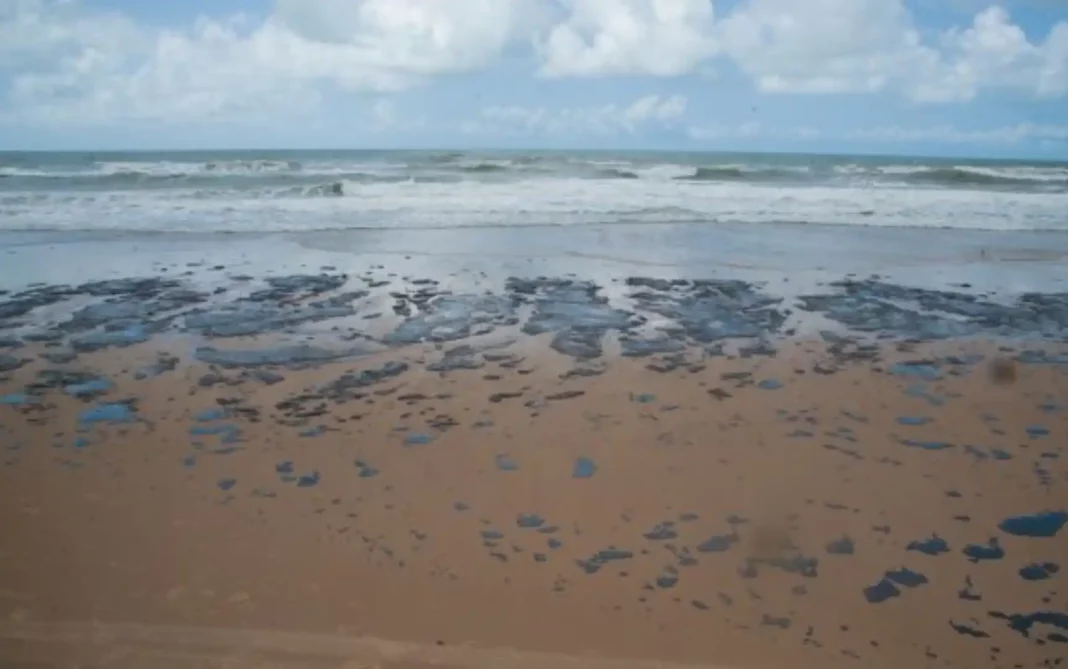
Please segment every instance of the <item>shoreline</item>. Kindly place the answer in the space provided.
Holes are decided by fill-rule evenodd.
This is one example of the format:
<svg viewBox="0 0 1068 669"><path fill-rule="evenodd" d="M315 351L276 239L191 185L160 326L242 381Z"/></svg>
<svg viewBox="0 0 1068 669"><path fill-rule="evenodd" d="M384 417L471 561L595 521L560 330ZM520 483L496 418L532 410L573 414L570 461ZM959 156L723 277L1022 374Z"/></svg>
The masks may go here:
<svg viewBox="0 0 1068 669"><path fill-rule="evenodd" d="M84 660L86 621L99 621L97 647L135 656L158 637L168 653L195 653L204 636L168 637L175 628L198 627L248 666L272 660L297 666L336 666L355 638L391 639L380 658L355 649L346 660L384 669L407 668L403 662L481 666L499 651L449 650L519 648L515 667L542 666L561 652L583 667L614 657L741 667L896 667L943 660L966 666L1051 662L1068 641L1068 613L1056 586L1064 577L1068 412L1068 294L1032 263L1008 266L1016 280L990 295L984 285L921 287L823 269L808 282L784 268L776 281L756 281L713 266L702 276L641 276L571 258L570 271L538 275L552 263L530 263L525 273L498 257L451 267L342 251L292 255L293 245L271 238L220 249L199 242L178 249L135 241L104 255L62 257L45 245L22 257L21 281L74 277L87 265L98 274L0 293L0 516L9 539L0 555L0 657L17 657L19 638L38 639L29 656L53 662ZM334 638L285 637L264 660L237 629L317 633ZM797 260L816 268L818 255Z"/></svg>

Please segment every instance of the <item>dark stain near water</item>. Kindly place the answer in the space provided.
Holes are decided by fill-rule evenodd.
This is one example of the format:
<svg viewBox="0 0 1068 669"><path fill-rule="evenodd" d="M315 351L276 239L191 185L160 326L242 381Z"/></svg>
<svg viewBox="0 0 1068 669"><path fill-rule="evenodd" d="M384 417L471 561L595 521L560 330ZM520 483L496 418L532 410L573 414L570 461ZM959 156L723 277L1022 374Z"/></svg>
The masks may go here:
<svg viewBox="0 0 1068 669"><path fill-rule="evenodd" d="M581 479L587 479L592 477L597 471L598 467L592 459L585 457L580 457L575 460L572 469L572 478Z"/></svg>
<svg viewBox="0 0 1068 669"><path fill-rule="evenodd" d="M950 552L950 548L947 541L935 534L930 537L922 540L910 541L905 550L919 552L928 555L935 556Z"/></svg>
<svg viewBox="0 0 1068 669"><path fill-rule="evenodd" d="M900 596L901 592L900 587L909 588L915 588L927 584L928 580L924 575L907 568L902 568L886 571L881 579L873 585L864 588L863 595L867 602L874 604L879 604Z"/></svg>
<svg viewBox="0 0 1068 669"><path fill-rule="evenodd" d="M354 464L358 472L358 477L363 479L376 478L380 473L380 471L363 460L356 460Z"/></svg>
<svg viewBox="0 0 1068 669"><path fill-rule="evenodd" d="M696 550L701 553L712 553L725 552L735 545L739 540L737 533L733 532L728 534L713 535L696 546Z"/></svg>
<svg viewBox="0 0 1068 669"><path fill-rule="evenodd" d="M788 554L767 558L759 558L749 557L739 572L744 578L754 578L758 576L760 567L766 567L776 569L788 574L797 575L806 578L816 578L819 574L819 559L807 556L795 551Z"/></svg>
<svg viewBox="0 0 1068 669"><path fill-rule="evenodd" d="M827 553L840 556L853 555L855 550L854 542L847 536L843 536L826 544L825 548Z"/></svg>
<svg viewBox="0 0 1068 669"><path fill-rule="evenodd" d="M1034 439L1049 436L1050 430L1045 426L1034 424L1036 425L1030 425L1025 428L1026 433L1029 438Z"/></svg>
<svg viewBox="0 0 1068 669"><path fill-rule="evenodd" d="M994 462L1003 462L1013 459L1013 455L1002 449L997 448L993 448L987 451L973 445L965 445L963 448L966 455L973 457L977 461L983 461L990 460Z"/></svg>
<svg viewBox="0 0 1068 669"><path fill-rule="evenodd" d="M994 619L1006 621L1011 629L1026 638L1031 638L1031 634L1035 625L1044 625L1068 631L1068 613L1051 611L1039 611L1031 613L1014 613L1010 614L992 610L988 615Z"/></svg>
<svg viewBox="0 0 1068 669"><path fill-rule="evenodd" d="M627 285L633 289L629 296L639 309L676 322L690 339L697 343L708 343L737 338L759 338L779 331L786 319L785 313L776 308L782 300L760 293L755 285L741 281L710 279L688 281L682 280L669 281L639 277L627 278Z"/></svg>
<svg viewBox="0 0 1068 669"><path fill-rule="evenodd" d="M959 634L973 638L989 638L990 634L976 627L965 624L957 623L951 620L949 624L952 629Z"/></svg>
<svg viewBox="0 0 1068 669"><path fill-rule="evenodd" d="M762 614L761 624L764 626L776 627L783 630L789 629L792 624L792 620L788 617L775 616L768 614Z"/></svg>
<svg viewBox="0 0 1068 669"><path fill-rule="evenodd" d="M651 541L667 541L679 537L673 522L669 521L663 523L658 524L648 531L643 534L643 537Z"/></svg>
<svg viewBox="0 0 1068 669"><path fill-rule="evenodd" d="M899 443L912 448L916 448L928 451L940 451L955 448L954 444L948 442L936 441L928 441L908 439L898 439Z"/></svg>
<svg viewBox="0 0 1068 669"><path fill-rule="evenodd" d="M602 341L609 331L628 332L641 322L629 312L609 306L608 300L599 294L600 287L591 282L563 279L541 278L530 280L511 278L506 283L506 289L514 295L517 302L529 302L532 306L531 314L521 328L523 333L528 335L553 334L550 347L561 353L581 360L597 358L603 354Z"/></svg>
<svg viewBox="0 0 1068 669"><path fill-rule="evenodd" d="M129 423L136 420L134 409L130 405L123 403L112 403L110 404L99 404L96 406L82 411L79 416L78 422L86 425L100 423Z"/></svg>
<svg viewBox="0 0 1068 669"><path fill-rule="evenodd" d="M64 389L64 392L69 395L81 399L93 399L109 392L115 385L108 379L101 377L87 380L79 383L68 384Z"/></svg>
<svg viewBox="0 0 1068 669"><path fill-rule="evenodd" d="M1045 511L1034 514L1015 516L1004 519L998 526L1000 530L1010 535L1033 538L1050 538L1056 536L1068 521L1068 511Z"/></svg>
<svg viewBox="0 0 1068 669"><path fill-rule="evenodd" d="M495 465L498 470L504 472L511 472L518 471L520 468L519 464L508 454L497 454L495 457Z"/></svg>
<svg viewBox="0 0 1068 669"><path fill-rule="evenodd" d="M406 435L404 442L404 446L417 446L430 444L434 438L431 434L416 432Z"/></svg>
<svg viewBox="0 0 1068 669"><path fill-rule="evenodd" d="M863 591L863 595L868 602L874 604L879 604L901 595L901 590L890 580L884 577L873 585L866 587Z"/></svg>
<svg viewBox="0 0 1068 669"><path fill-rule="evenodd" d="M1020 568L1018 572L1021 578L1028 581L1037 581L1050 579L1060 571L1059 565L1051 562L1043 562L1041 563L1033 563Z"/></svg>
<svg viewBox="0 0 1068 669"><path fill-rule="evenodd" d="M1000 560L1005 557L1005 551L1001 546L997 538L990 538L987 544L969 544L962 549L963 554L971 561L977 563L983 561L991 561Z"/></svg>
<svg viewBox="0 0 1068 669"><path fill-rule="evenodd" d="M314 487L318 485L320 481L320 475L318 471L314 471L309 473L303 474L297 477L296 483L297 487L303 488Z"/></svg>
<svg viewBox="0 0 1068 669"><path fill-rule="evenodd" d="M679 576L677 570L673 567L667 567L662 573L657 576L654 582L657 588L662 589L670 589L675 587L679 580Z"/></svg>
<svg viewBox="0 0 1068 669"><path fill-rule="evenodd" d="M587 574L593 574L597 572L606 565L615 562L628 560L634 557L634 554L630 551L620 549L613 547L608 548L597 552L588 558L576 560L576 564Z"/></svg>
<svg viewBox="0 0 1068 669"><path fill-rule="evenodd" d="M928 583L927 577L918 572L903 567L895 570L889 570L885 573L885 577L896 584L908 588L915 588Z"/></svg>
<svg viewBox="0 0 1068 669"><path fill-rule="evenodd" d="M889 368L889 372L893 375L921 379L925 381L934 381L942 378L942 372L935 363L918 361L904 362L894 364Z"/></svg>
<svg viewBox="0 0 1068 669"><path fill-rule="evenodd" d="M309 365L364 355L384 347L459 340L486 335L503 326L518 326L527 334L551 334L551 347L578 360L600 357L605 336L616 332L624 356L662 355L665 359L682 354L687 343L705 346L729 339L753 340L738 349L743 357L774 354L769 338L781 332L788 315L781 298L762 293L758 284L729 279L669 280L645 277L626 278L628 309L610 303L593 282L561 277L509 278L497 294L452 294L430 279L413 279L403 292L391 293L400 322L377 342L346 324L346 320L377 317L381 309L370 292L389 283L366 276L325 273L267 277L249 292L252 277L232 276L233 292L222 286L210 293L195 290L173 278L128 278L69 285L39 285L0 299L0 325L45 307L80 301L68 320L25 335L0 337L14 349L24 341L68 342L75 352L135 344L170 329L215 339L283 332L297 333L309 323L335 321L347 340L362 339L361 346L324 348L300 345L251 350L199 347L193 357L225 368ZM854 331L924 339L939 339L988 332L1000 335L1049 333L1067 328L1061 294L1023 294L1011 303L997 303L969 294L899 286L874 279L832 281L827 294L802 296L797 302L800 310L820 313ZM968 372L979 356L932 359L893 364L890 372L927 381ZM872 344L852 342L853 350L843 351L848 338L832 333L825 337L841 360L872 360L879 352ZM1065 364L1063 356L1025 349L1016 358L1026 364ZM449 349L445 367L470 369L482 363L477 355ZM638 330L651 319L671 321L670 333L644 337ZM16 368L23 360L5 353L0 360L0 369ZM146 377L174 368L168 361ZM427 364L437 369L442 360Z"/></svg>
<svg viewBox="0 0 1068 669"><path fill-rule="evenodd" d="M907 396L925 400L929 405L938 407L945 404L946 398L930 391L927 384L923 382L919 382L908 385L904 391Z"/></svg>
<svg viewBox="0 0 1068 669"><path fill-rule="evenodd" d="M326 363L366 354L367 350L360 348L332 349L307 345L287 345L270 348L242 349L231 349L223 350L212 347L198 347L193 354L195 359L206 364L227 368L251 368L265 366L284 366L289 367L311 365Z"/></svg>
<svg viewBox="0 0 1068 669"><path fill-rule="evenodd" d="M0 395L0 406L23 407L36 403L36 399L25 393L11 393L9 394Z"/></svg>
<svg viewBox="0 0 1068 669"><path fill-rule="evenodd" d="M521 528L526 529L535 529L543 527L546 521L540 515L527 513L523 513L518 515L516 519L516 525Z"/></svg>
<svg viewBox="0 0 1068 669"><path fill-rule="evenodd" d="M0 373L12 372L20 368L29 361L23 358L7 354L0 354Z"/></svg>
<svg viewBox="0 0 1068 669"><path fill-rule="evenodd" d="M191 437L214 436L219 438L221 443L230 444L240 442L242 433L241 429L238 425L230 423L218 423L207 425L196 425L190 428L189 433Z"/></svg>
<svg viewBox="0 0 1068 669"><path fill-rule="evenodd" d="M225 408L219 407L202 410L194 414L194 421L202 423L223 420L229 417L229 413Z"/></svg>
<svg viewBox="0 0 1068 669"><path fill-rule="evenodd" d="M983 598L975 589L974 583L970 575L966 575L964 585L958 592L958 598L967 601L979 601Z"/></svg>
<svg viewBox="0 0 1068 669"><path fill-rule="evenodd" d="M480 532L481 538L485 541L494 542L498 541L503 540L504 534L498 530L488 529Z"/></svg>
<svg viewBox="0 0 1068 669"><path fill-rule="evenodd" d="M901 416L896 419L898 423L905 426L925 426L933 420L932 418L921 416Z"/></svg>

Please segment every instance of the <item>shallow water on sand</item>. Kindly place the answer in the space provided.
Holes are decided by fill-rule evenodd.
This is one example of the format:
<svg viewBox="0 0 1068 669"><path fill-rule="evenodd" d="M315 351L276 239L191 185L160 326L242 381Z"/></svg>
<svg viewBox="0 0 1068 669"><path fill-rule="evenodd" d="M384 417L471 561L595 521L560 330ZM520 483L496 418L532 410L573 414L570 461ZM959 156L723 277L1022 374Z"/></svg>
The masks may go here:
<svg viewBox="0 0 1068 669"><path fill-rule="evenodd" d="M3 234L0 336L0 657L9 665L312 667L647 667L662 662L744 667L1053 666L1068 642L1068 603L1063 592L1067 531L1068 297L1057 235L952 234L831 228L658 226L552 234L543 231L257 235Z"/></svg>

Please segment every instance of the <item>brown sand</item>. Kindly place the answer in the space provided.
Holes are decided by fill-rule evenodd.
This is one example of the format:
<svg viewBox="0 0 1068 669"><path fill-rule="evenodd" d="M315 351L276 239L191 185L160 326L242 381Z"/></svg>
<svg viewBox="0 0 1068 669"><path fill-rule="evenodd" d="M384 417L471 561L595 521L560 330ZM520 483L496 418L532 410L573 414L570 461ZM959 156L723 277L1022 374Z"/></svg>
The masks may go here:
<svg viewBox="0 0 1068 669"><path fill-rule="evenodd" d="M636 360L612 360L598 376L561 379L571 362L532 350L520 366L433 374L420 367L368 389L367 398L336 405L301 428L278 424L277 402L343 373L425 353L418 350L287 373L284 383L197 387L205 367L193 364L151 380L134 381L129 371L155 353L148 347L81 356L71 367L93 369L118 381L106 400L136 397L141 423L88 429L89 447L73 449L81 403L53 390L41 408L0 407L8 463L0 468L0 661L6 666L174 667L666 667L668 662L741 667L1036 666L1065 655L1065 644L1036 642L1055 629L1036 626L1027 639L987 612L1065 611L1064 572L1047 581L1025 582L1016 572L1028 563L1053 561L1068 569L1068 531L1047 539L1019 538L997 531L1004 516L1068 507L1065 460L1040 457L1063 448L1068 412L1043 412L1040 404L1066 399L1064 370L1037 365L993 372L978 364L928 386L947 400L941 407L902 391L916 381L882 372L892 361L953 352L995 354L991 344L973 343L901 353L888 346L881 363L853 362L828 375L812 371L827 355L820 343L796 343L771 358L706 360L702 369L655 373ZM216 456L217 436L191 437L192 415L227 398L260 411L258 423L239 415L243 450ZM900 566L920 572L930 581L879 605L866 602L862 590ZM819 558L818 576L808 577L761 564L746 578L747 558L774 559L794 554ZM960 550L998 536L1007 558L972 564ZM744 517L736 544L723 552L698 553L698 543L731 532L730 514ZM576 563L610 546L635 554L588 574ZM935 557L905 547L934 533L947 540L952 551ZM292 460L295 475L320 473L314 487L281 481L275 465ZM1008 450L1013 460L980 461L964 452L964 444ZM13 373L0 393L19 391L43 365L36 362ZM517 527L518 514L540 514L556 534ZM906 447L896 437L951 442L955 447L937 451ZM598 471L588 480L571 477L578 457L595 460ZM678 538L651 541L642 534L672 520ZM856 547L853 555L829 555L826 545L847 535ZM408 446L401 428L438 435L429 444ZM1030 440L1024 429L1033 423L1049 427L1050 437ZM930 416L926 426L899 425L899 416ZM426 425L444 415L457 424L441 432ZM960 598L968 575L981 601ZM503 540L484 546L483 530L500 530ZM564 391L583 391L577 398L538 401ZM498 454L515 461L517 471L500 471ZM381 472L361 479L356 459ZM760 379L780 379L781 389L760 389ZM321 437L298 436L318 424L327 427ZM950 623L990 635L981 638L959 633ZM1035 463L1049 471L1050 483L1040 484ZM679 554L697 558L693 566L680 566ZM494 393L522 393L492 402Z"/></svg>

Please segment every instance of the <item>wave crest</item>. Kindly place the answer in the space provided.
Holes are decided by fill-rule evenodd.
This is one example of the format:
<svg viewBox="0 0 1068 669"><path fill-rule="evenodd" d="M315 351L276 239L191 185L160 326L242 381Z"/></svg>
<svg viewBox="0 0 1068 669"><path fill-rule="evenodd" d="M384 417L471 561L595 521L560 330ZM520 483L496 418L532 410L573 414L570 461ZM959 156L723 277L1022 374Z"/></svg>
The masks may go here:
<svg viewBox="0 0 1068 669"><path fill-rule="evenodd" d="M1050 187L1068 187L1068 173L1057 174L1051 171L1040 172L1006 169L955 167L922 168L896 175L899 179L913 184L942 186L1005 187L1022 186L1031 187L1044 185Z"/></svg>

